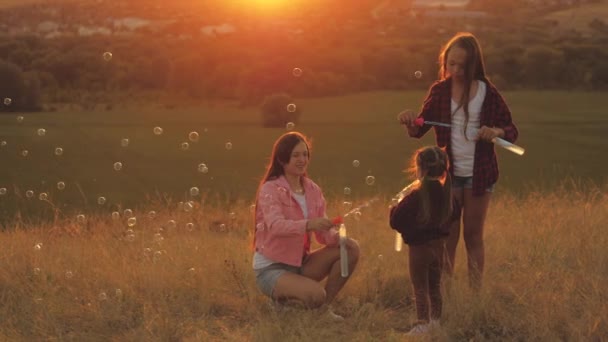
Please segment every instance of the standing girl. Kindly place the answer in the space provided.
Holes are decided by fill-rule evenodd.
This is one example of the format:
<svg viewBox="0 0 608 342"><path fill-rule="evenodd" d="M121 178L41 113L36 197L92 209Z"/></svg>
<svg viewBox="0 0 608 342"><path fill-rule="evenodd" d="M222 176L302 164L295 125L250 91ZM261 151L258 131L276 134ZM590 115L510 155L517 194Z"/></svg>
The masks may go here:
<svg viewBox="0 0 608 342"><path fill-rule="evenodd" d="M499 137L513 143L518 138L518 131L512 120L510 111L502 96L486 76L481 48L476 38L471 33L458 33L446 44L439 55L440 71L440 80L432 85L424 102L421 111L417 116L409 110L400 113L398 119L406 127L408 134L412 137L420 138L430 129L429 125L416 125L422 120L451 124L452 127L434 126L437 145L446 148L451 164L449 171L452 176L453 194L463 209L463 234L468 257L468 268L470 284L475 289L480 289L485 260L483 236L484 224L492 192L499 175L498 165L492 139ZM447 242L447 270L449 274L453 273L456 249L460 234L460 222L456 222L453 226Z"/></svg>
<svg viewBox="0 0 608 342"><path fill-rule="evenodd" d="M420 334L428 332L432 328L438 326L442 310L441 277L444 256L445 240L449 233L451 222L458 219L459 210L455 201L452 196L451 179L448 170L449 166L448 157L445 151L437 146L423 148L416 151L412 161L412 170L415 171L419 186L406 196L394 207L390 211L390 224L392 228L400 233L405 243L409 245L409 263L410 277L413 285L418 320L409 334Z"/></svg>

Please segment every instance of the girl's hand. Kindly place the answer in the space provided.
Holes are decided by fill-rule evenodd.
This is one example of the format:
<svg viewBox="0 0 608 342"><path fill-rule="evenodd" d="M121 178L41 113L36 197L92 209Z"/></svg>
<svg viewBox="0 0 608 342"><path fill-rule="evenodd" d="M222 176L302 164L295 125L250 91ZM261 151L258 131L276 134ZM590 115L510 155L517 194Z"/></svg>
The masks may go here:
<svg viewBox="0 0 608 342"><path fill-rule="evenodd" d="M495 138L504 136L504 132L505 131L500 128L493 128L485 126L482 126L479 130L478 134L478 138L481 140L488 141L490 142Z"/></svg>
<svg viewBox="0 0 608 342"><path fill-rule="evenodd" d="M416 115L413 111L408 109L400 113L399 113L397 118L400 124L405 126L408 131L409 135L415 135L418 133L419 127L414 122L416 119Z"/></svg>
<svg viewBox="0 0 608 342"><path fill-rule="evenodd" d="M306 226L306 230L309 231L315 231L315 230L319 231L324 230L326 231L332 228L334 225L330 219L326 218L314 218L316 219L311 219L307 221Z"/></svg>

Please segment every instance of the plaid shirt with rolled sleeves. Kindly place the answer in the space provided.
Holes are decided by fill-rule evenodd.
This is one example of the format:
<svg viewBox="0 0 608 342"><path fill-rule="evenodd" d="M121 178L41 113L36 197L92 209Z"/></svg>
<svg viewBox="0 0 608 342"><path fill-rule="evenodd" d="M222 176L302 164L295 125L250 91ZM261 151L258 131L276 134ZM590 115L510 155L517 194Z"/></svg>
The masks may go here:
<svg viewBox="0 0 608 342"><path fill-rule="evenodd" d="M490 83L486 81L487 89L480 115L480 126L497 127L504 129L504 140L514 143L518 136L518 131L512 120L511 113L506 103L496 88ZM483 195L486 189L498 181L499 172L497 159L493 143L481 140L476 143L474 159L473 176L473 195L478 196ZM418 117L422 117L425 120L447 123L451 123L451 77L436 82L431 86ZM452 160L451 141L451 127L433 126L436 136L436 142L439 147L446 148L448 155ZM426 134L431 127L430 125L424 125L414 137L419 138ZM450 163L450 171L453 176L453 163Z"/></svg>

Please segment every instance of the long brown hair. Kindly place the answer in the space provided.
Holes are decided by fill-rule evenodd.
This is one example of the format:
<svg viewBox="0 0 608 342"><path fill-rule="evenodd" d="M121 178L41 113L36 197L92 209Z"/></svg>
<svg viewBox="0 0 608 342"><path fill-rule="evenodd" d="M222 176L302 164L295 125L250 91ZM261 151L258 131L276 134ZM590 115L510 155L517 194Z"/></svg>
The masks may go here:
<svg viewBox="0 0 608 342"><path fill-rule="evenodd" d="M418 189L418 194L421 200L421 206L417 218L419 222L425 225L430 223L440 225L447 222L453 211L452 205L451 178L449 171L449 162L447 153L442 148L435 146L429 146L418 149L413 156L411 169L419 178L421 183ZM431 192L433 187L442 186L442 192L441 200L437 202L431 202Z"/></svg>
<svg viewBox="0 0 608 342"><path fill-rule="evenodd" d="M471 86L472 80L482 80L487 84L491 84L486 75L483 57L480 45L476 37L472 34L468 32L459 32L449 40L447 44L442 49L439 55L439 65L440 63L439 77L443 80L447 78L447 59L449 51L454 47L463 48L466 52L466 60L464 74L465 81L464 90L457 108L452 112L452 116L462 107L465 114L465 120L464 129L466 138L466 129L469 119L469 106Z"/></svg>
<svg viewBox="0 0 608 342"><path fill-rule="evenodd" d="M256 219L259 193L262 186L266 182L277 178L284 174L284 164L288 164L291 158L292 151L299 143L304 142L306 145L308 152L308 159L310 159L311 154L311 144L307 138L302 133L296 132L289 132L282 135L275 141L269 161L264 175L261 180L256 193L256 200L254 214L253 247L255 247L255 243ZM307 176L306 172L303 176Z"/></svg>

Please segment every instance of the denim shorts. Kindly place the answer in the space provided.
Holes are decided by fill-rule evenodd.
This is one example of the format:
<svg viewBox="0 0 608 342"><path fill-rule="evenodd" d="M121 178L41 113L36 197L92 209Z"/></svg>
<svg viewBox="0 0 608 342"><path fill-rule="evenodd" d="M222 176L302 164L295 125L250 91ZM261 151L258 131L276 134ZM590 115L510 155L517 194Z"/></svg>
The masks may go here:
<svg viewBox="0 0 608 342"><path fill-rule="evenodd" d="M263 268L254 270L256 277L256 282L258 287L261 291L263 293L272 299L273 292L278 279L285 273L289 272L297 274L301 274L301 267L293 266L281 263L275 263L270 265Z"/></svg>
<svg viewBox="0 0 608 342"><path fill-rule="evenodd" d="M468 189L472 189L473 180L472 176L468 177L454 176L452 176L452 188L456 188L458 189L463 188ZM494 190L495 184L493 184L486 188L486 192L492 193Z"/></svg>

